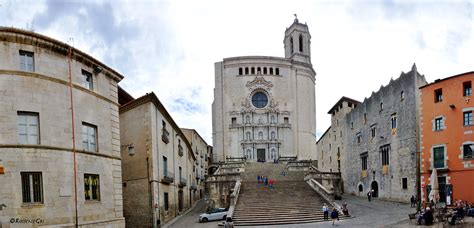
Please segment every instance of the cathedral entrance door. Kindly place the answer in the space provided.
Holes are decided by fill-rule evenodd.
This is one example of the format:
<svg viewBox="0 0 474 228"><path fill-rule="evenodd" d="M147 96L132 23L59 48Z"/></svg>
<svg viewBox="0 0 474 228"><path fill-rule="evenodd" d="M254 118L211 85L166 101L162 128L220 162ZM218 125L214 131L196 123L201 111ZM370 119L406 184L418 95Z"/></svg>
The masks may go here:
<svg viewBox="0 0 474 228"><path fill-rule="evenodd" d="M265 158L265 149L257 149L257 161L265 162L263 161L267 160Z"/></svg>

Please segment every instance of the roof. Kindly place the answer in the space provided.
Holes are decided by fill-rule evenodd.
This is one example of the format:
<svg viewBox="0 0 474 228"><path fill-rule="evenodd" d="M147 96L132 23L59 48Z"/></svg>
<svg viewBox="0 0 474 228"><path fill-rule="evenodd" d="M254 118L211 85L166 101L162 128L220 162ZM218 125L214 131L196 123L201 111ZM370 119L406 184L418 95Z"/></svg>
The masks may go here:
<svg viewBox="0 0 474 228"><path fill-rule="evenodd" d="M193 152L192 154L192 148L189 142L179 127L168 112L167 111L161 102L156 95L152 92L148 93L143 96L129 102L123 105L119 108L119 113L123 113L125 112L133 109L147 103L152 102L157 108L165 118L168 122L182 139L186 145L188 149L189 154L191 154L194 160L197 160Z"/></svg>
<svg viewBox="0 0 474 228"><path fill-rule="evenodd" d="M345 101L350 102L356 104L360 104L362 103L358 101L344 96L343 97L342 96L338 102L336 102L336 103L328 112L328 114L331 114L335 108L336 109L339 105L339 104Z"/></svg>
<svg viewBox="0 0 474 228"><path fill-rule="evenodd" d="M331 126L329 127L328 128L318 140L317 143L318 145L319 142L326 134L331 128Z"/></svg>
<svg viewBox="0 0 474 228"><path fill-rule="evenodd" d="M182 128L180 129L185 130L194 131L205 144L208 145L208 144L200 135L197 131L198 130L186 128Z"/></svg>
<svg viewBox="0 0 474 228"><path fill-rule="evenodd" d="M111 73L104 73L108 76L113 78L118 81L122 80L125 77L113 69L89 55L65 43L44 35L37 33L16 28L0 26L0 33L9 33L21 35L31 37L31 39L15 36L0 36L0 41L5 41L19 43L36 46L44 49L48 49L52 51L66 56L71 48L73 53L73 57L76 61L83 62L87 60L93 64L99 65Z"/></svg>
<svg viewBox="0 0 474 228"><path fill-rule="evenodd" d="M118 96L119 104L122 105L123 105L131 101L135 100L135 98L119 86L118 87Z"/></svg>
<svg viewBox="0 0 474 228"><path fill-rule="evenodd" d="M418 88L420 89L436 84L450 79L458 77L463 76L470 74L473 74L474 76L474 71L470 71L468 72L467 72L451 76L441 79L438 79L433 82L420 87Z"/></svg>

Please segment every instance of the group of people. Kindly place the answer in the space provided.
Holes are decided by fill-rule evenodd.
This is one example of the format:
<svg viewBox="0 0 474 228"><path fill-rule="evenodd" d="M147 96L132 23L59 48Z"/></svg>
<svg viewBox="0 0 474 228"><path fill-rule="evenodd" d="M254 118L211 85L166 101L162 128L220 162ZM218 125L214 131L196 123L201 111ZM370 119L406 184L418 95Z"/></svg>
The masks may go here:
<svg viewBox="0 0 474 228"><path fill-rule="evenodd" d="M274 180L269 178L266 176L259 176L261 175L257 176L257 181L258 185L262 184L266 186L269 186L270 189L273 189L274 181Z"/></svg>
<svg viewBox="0 0 474 228"><path fill-rule="evenodd" d="M447 215L448 221L451 225L455 225L457 221L464 219L465 216L474 216L474 205L470 205L465 201L458 200L453 202L454 209L452 209L452 213L448 213L448 207L446 204L440 211L442 214ZM418 224L432 225L434 221L433 211L436 205L432 200L425 206L424 210L417 212L417 218ZM416 206L416 198L412 195L411 202L415 201Z"/></svg>
<svg viewBox="0 0 474 228"><path fill-rule="evenodd" d="M332 220L332 225L334 225L336 220L339 220L339 217L338 212L335 207L333 207L330 215ZM323 207L322 208L323 213L324 217L324 220L328 220L329 218L329 207L324 203Z"/></svg>

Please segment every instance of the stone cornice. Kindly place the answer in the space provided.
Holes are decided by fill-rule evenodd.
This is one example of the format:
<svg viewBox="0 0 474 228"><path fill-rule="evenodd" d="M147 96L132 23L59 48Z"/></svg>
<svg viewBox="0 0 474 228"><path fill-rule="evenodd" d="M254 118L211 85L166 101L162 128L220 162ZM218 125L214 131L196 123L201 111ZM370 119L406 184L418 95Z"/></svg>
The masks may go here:
<svg viewBox="0 0 474 228"><path fill-rule="evenodd" d="M36 78L44 80L46 80L57 83L67 86L69 86L69 82L68 82L64 80L48 76L33 72L20 71L14 70L1 70L0 68L0 77L4 76L5 75L12 75L29 77ZM89 94L115 105L119 106L118 102L113 101L110 99L97 93L78 85L74 84L73 83L73 87L76 89Z"/></svg>
<svg viewBox="0 0 474 228"><path fill-rule="evenodd" d="M46 36L33 32L19 29L15 28L4 27L0 26L0 41L4 41L14 43L29 45L34 46L57 53L67 58L68 53L70 48L72 51L72 58L88 66L99 65L106 70L104 74L109 77L112 78L118 82L124 78L123 76L111 68L89 55L67 44Z"/></svg>
<svg viewBox="0 0 474 228"><path fill-rule="evenodd" d="M40 149L49 150L62 151L73 152L72 148L61 147L42 145L34 145L14 144L0 144L0 148L8 148L29 149ZM99 152L92 152L81 150L76 150L76 153L84 154L94 156L102 157L112 159L121 160L121 157L114 156L110 155L102 154Z"/></svg>

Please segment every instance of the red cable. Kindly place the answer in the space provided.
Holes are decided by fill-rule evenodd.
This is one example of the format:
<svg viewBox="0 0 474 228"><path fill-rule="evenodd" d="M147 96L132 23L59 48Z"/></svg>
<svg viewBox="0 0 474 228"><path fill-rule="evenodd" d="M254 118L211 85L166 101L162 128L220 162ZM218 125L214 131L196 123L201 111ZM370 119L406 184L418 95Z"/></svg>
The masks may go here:
<svg viewBox="0 0 474 228"><path fill-rule="evenodd" d="M72 49L70 46L69 48L68 62L69 72L69 77L70 95L71 113L72 133L73 150L74 166L74 192L75 198L74 196L75 202L75 227L78 227L78 218L77 189L77 178L76 157L75 136L74 114L73 102L72 87L72 78L71 65L72 53Z"/></svg>

